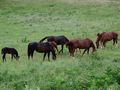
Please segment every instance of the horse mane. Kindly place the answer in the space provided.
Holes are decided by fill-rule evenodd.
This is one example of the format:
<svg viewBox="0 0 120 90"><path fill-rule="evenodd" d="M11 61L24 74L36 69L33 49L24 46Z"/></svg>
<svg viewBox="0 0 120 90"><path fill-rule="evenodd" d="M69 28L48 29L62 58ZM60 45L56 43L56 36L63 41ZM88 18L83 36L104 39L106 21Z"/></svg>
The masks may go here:
<svg viewBox="0 0 120 90"><path fill-rule="evenodd" d="M61 36L65 38L68 43L69 41L69 39L63 35Z"/></svg>
<svg viewBox="0 0 120 90"><path fill-rule="evenodd" d="M52 36L47 36L45 37L39 41L40 43L44 41L46 39Z"/></svg>

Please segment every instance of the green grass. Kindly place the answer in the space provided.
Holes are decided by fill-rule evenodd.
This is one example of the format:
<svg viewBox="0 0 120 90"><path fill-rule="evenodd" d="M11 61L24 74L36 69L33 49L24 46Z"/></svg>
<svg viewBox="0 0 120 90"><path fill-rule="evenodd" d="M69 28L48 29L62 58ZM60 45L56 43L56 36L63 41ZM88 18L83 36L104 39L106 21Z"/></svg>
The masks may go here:
<svg viewBox="0 0 120 90"><path fill-rule="evenodd" d="M120 42L117 48L113 47L110 41L105 49L98 49L96 53L82 56L79 52L75 54L75 58L70 57L67 48L64 49L64 54L57 54L57 60L49 62L48 63L47 58L45 62L42 61L43 54L39 53L34 53L34 59L29 61L27 58L27 47L28 43L34 41L38 41L46 36L53 35L64 35L70 39L79 38L91 38L95 43L96 37L97 32L110 31L115 31L120 33L120 1L118 0L77 0L1 0L0 3L0 48L7 46L14 47L18 50L21 57L19 62L15 61L11 61L10 56L11 55L7 55L7 62L3 63L1 59L0 64L0 86L1 90L119 90L120 88Z"/></svg>

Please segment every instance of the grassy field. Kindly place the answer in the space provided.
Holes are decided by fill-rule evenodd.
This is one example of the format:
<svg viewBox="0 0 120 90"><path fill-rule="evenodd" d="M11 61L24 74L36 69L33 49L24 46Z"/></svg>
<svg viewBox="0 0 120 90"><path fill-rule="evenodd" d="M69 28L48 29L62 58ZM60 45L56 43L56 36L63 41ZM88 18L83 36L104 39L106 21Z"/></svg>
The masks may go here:
<svg viewBox="0 0 120 90"><path fill-rule="evenodd" d="M113 47L110 41L105 49L98 49L96 53L87 55L84 55L82 58L80 53L75 54L75 59L69 56L67 48L64 49L64 53L56 55L58 60L49 62L47 60L43 63L42 58L43 54L39 53L35 53L33 60L28 61L27 56L27 47L28 43L34 41L38 41L46 36L53 35L64 35L70 39L79 38L90 38L95 42L97 33L105 31L115 31L120 33L120 0L0 0L0 49L6 46L10 47L14 47L18 50L21 57L19 62L15 61L15 60L11 62L10 55L7 56L7 62L3 63L0 59L0 90L120 90L120 42L117 48Z"/></svg>

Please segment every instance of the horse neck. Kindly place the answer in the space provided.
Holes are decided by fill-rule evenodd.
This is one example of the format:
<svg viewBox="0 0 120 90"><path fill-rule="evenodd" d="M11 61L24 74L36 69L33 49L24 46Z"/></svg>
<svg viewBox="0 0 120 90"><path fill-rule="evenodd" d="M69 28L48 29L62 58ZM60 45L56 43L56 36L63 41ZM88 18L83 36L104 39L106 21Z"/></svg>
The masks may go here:
<svg viewBox="0 0 120 90"><path fill-rule="evenodd" d="M96 41L98 44L101 38L99 36Z"/></svg>
<svg viewBox="0 0 120 90"><path fill-rule="evenodd" d="M67 43L68 41L69 43L69 39L65 38Z"/></svg>
<svg viewBox="0 0 120 90"><path fill-rule="evenodd" d="M16 51L15 55L18 56L18 52Z"/></svg>

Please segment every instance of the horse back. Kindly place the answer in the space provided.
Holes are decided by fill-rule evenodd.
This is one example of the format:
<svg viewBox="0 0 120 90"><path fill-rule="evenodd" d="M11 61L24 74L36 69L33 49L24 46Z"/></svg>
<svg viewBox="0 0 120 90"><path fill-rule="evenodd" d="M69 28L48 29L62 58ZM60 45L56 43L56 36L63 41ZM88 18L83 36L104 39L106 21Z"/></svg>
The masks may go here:
<svg viewBox="0 0 120 90"><path fill-rule="evenodd" d="M13 48L6 47L4 48L3 48L1 52L2 54L6 53L11 54L17 54L18 56L18 54L17 50Z"/></svg>
<svg viewBox="0 0 120 90"><path fill-rule="evenodd" d="M119 35L115 32L105 32L107 33L103 33L101 40L104 41L109 41L113 39L116 39L118 36Z"/></svg>
<svg viewBox="0 0 120 90"><path fill-rule="evenodd" d="M54 41L58 44L56 45L64 44L69 41L64 35L60 36L52 36L47 39L48 42L53 41Z"/></svg>
<svg viewBox="0 0 120 90"><path fill-rule="evenodd" d="M113 38L118 38L118 33L116 32L112 32Z"/></svg>

